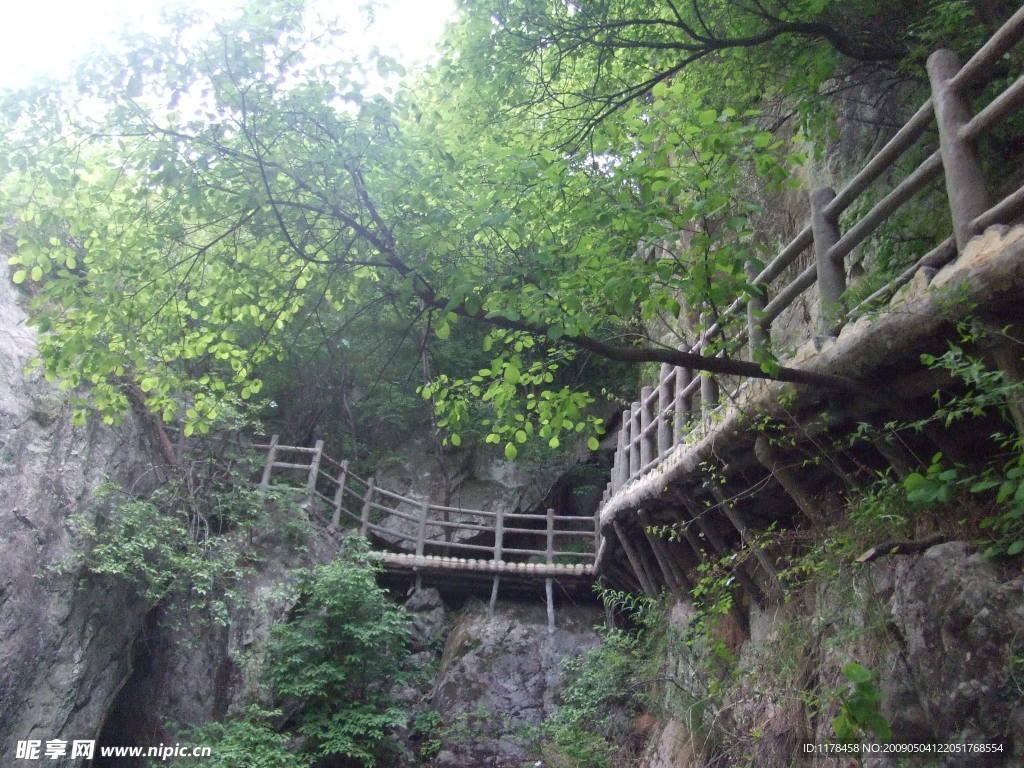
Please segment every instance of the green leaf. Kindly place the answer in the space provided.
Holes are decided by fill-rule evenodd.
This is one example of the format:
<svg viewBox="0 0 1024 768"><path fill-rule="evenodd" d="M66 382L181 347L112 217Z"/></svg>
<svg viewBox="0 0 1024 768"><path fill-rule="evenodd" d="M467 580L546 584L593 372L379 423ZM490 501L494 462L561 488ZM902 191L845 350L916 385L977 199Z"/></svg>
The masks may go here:
<svg viewBox="0 0 1024 768"><path fill-rule="evenodd" d="M518 450L514 444L510 442L505 444L504 452L505 458L510 461L515 460L518 454Z"/></svg>
<svg viewBox="0 0 1024 768"><path fill-rule="evenodd" d="M853 683L860 683L869 682L872 677L871 671L855 661L843 666L841 670L843 676Z"/></svg>
<svg viewBox="0 0 1024 768"><path fill-rule="evenodd" d="M598 450L600 446L600 441L595 437L592 436L588 439L587 444L589 450L594 451Z"/></svg>

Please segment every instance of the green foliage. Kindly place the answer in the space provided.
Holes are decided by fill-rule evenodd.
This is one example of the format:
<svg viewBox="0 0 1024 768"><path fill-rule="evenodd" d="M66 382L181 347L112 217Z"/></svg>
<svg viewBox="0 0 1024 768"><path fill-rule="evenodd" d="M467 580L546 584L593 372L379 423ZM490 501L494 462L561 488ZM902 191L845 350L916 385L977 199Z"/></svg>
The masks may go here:
<svg viewBox="0 0 1024 768"><path fill-rule="evenodd" d="M641 698L630 688L637 676L637 666L643 667L643 643L636 635L617 630L606 630L599 646L579 656L569 658L562 663L566 681L561 692L559 707L543 726L543 735L566 761L565 765L575 768L610 768L613 756L626 736L630 717L641 712Z"/></svg>
<svg viewBox="0 0 1024 768"><path fill-rule="evenodd" d="M915 472L903 481L909 500L923 506L947 503L957 497L972 498L977 503L990 502L994 511L980 522L981 527L990 531L993 537L984 551L987 556L1016 556L1024 551L1024 435L995 432L990 437L990 445L1003 451L980 467L948 466L940 453L934 456L924 475ZM1010 418L1009 408L1018 407L1024 396L1024 382L1012 380L1001 371L988 368L979 358L967 354L960 345L950 343L948 351L941 356L924 355L921 360L930 367L943 369L962 382L966 390L953 397L939 399L932 419L947 425L998 410L1005 420ZM967 325L961 325L965 341L989 338L991 331L968 330Z"/></svg>
<svg viewBox="0 0 1024 768"><path fill-rule="evenodd" d="M253 705L242 714L220 723L209 723L188 730L184 735L192 742L211 746L217 768L275 768L320 765L343 758L370 767L395 746L386 739L393 728L406 725L407 713L390 699L389 688L409 678L410 671L405 667L408 616L375 581L380 566L368 559L369 545L363 538L349 537L334 561L299 573L295 609L285 622L273 626L262 676L276 710Z"/></svg>
<svg viewBox="0 0 1024 768"><path fill-rule="evenodd" d="M388 686L401 682L408 674L402 668L408 635L408 617L375 582L379 568L367 560L368 543L363 539L348 538L339 556L329 564L317 567L301 575L297 608L290 620L273 628L268 678L277 698L302 703L290 726L296 733L308 739L307 751L318 758L341 755L372 766L390 728L405 724L407 714L389 700Z"/></svg>
<svg viewBox="0 0 1024 768"><path fill-rule="evenodd" d="M845 694L841 695L841 706L839 714L831 721L838 741L845 744L861 740L865 734L871 734L882 742L891 741L892 733L889 723L879 711L881 695L874 683L875 676L866 668L857 662L852 662L842 667L842 674L850 684Z"/></svg>
<svg viewBox="0 0 1024 768"><path fill-rule="evenodd" d="M280 711L265 710L257 706L251 706L245 711L244 715L221 722L211 722L188 730L188 739L196 745L211 746L211 755L200 760L179 760L169 764L175 768L200 765L216 768L282 768L289 767L304 768L312 764L314 756L298 752L291 744L293 738L290 734L277 730L272 723L282 715Z"/></svg>
<svg viewBox="0 0 1024 768"><path fill-rule="evenodd" d="M194 462L147 497L135 497L112 483L98 488L91 510L73 515L68 522L75 538L74 554L54 567L56 572L122 578L136 585L147 600L155 604L170 593L185 597L191 607L208 612L217 621L226 622L236 580L252 562L243 545L247 533L266 520L265 497L254 489L228 482L204 483L200 462Z"/></svg>

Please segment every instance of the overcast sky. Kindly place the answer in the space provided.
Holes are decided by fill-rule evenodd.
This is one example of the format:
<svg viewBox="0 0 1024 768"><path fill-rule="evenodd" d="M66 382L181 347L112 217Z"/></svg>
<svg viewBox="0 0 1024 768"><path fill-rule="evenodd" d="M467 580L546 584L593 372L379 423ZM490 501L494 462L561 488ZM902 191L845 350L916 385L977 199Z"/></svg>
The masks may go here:
<svg viewBox="0 0 1024 768"><path fill-rule="evenodd" d="M0 0L0 86L24 85L40 74L62 74L69 71L73 62L87 53L122 24L152 28L159 21L159 9L167 0ZM367 33L368 45L376 45L409 66L428 57L453 11L454 0L386 0L387 6L378 13L377 22ZM198 5L212 14L223 15L241 3L237 0L179 0L179 4ZM363 0L323 0L323 6L357 21Z"/></svg>

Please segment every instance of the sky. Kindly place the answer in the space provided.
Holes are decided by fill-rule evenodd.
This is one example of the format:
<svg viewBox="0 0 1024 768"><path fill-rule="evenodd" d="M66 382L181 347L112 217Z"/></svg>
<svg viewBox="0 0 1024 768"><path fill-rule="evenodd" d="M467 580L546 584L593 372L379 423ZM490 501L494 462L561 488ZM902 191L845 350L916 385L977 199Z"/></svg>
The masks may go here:
<svg viewBox="0 0 1024 768"><path fill-rule="evenodd" d="M124 24L152 29L159 24L160 8L167 0L0 0L0 87L27 85L36 76L67 74L72 68L74 62L102 43L103 39ZM429 58L447 20L454 16L454 0L382 0L386 7L378 11L376 24L366 32L368 45L377 45L408 67ZM199 6L213 15L228 14L241 0L179 0L179 4ZM360 19L359 9L366 0L321 0L320 4L334 12Z"/></svg>

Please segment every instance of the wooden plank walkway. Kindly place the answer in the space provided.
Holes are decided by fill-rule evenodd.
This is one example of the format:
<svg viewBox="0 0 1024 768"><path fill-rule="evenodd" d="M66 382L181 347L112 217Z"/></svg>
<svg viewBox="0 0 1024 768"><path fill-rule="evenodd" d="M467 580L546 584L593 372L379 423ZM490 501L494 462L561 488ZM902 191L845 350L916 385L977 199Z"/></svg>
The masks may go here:
<svg viewBox="0 0 1024 768"><path fill-rule="evenodd" d="M594 576L594 564L551 564L501 561L457 558L427 555L421 556L413 554L382 551L378 550L372 556L379 559L389 566L412 569L456 571L468 571L489 574L507 574L521 577L544 578L569 578L588 579Z"/></svg>

